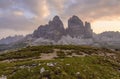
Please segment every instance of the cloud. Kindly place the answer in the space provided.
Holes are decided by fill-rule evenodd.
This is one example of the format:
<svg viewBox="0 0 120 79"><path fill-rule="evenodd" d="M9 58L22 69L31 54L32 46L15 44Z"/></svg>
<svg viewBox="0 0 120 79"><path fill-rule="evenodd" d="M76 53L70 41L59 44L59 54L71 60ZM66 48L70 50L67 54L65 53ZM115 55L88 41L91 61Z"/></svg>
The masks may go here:
<svg viewBox="0 0 120 79"><path fill-rule="evenodd" d="M13 3L11 0L0 0L0 9L8 9L8 6L10 8Z"/></svg>
<svg viewBox="0 0 120 79"><path fill-rule="evenodd" d="M46 23L56 15L59 15L65 24L66 22L70 16L75 15L79 16L81 19L86 20L92 22L94 22L98 20L106 19L108 20L118 18L116 17L120 16L120 11L118 10L120 7L120 0L0 0L0 29L7 29L17 31L24 31L30 32L37 28L39 25L44 24Z"/></svg>
<svg viewBox="0 0 120 79"><path fill-rule="evenodd" d="M3 30L3 28L15 30L22 30L26 31L35 29L35 27L39 26L38 23L41 24L43 24L44 23L46 18L48 17L50 13L49 12L49 8L48 10L47 4L45 0L34 0L36 1L32 0L8 0L8 2L6 1L8 3L5 3L5 0L1 0L0 2L1 4L3 3L4 5L1 5L0 8L0 28L2 28Z"/></svg>
<svg viewBox="0 0 120 79"><path fill-rule="evenodd" d="M20 11L14 11L13 14L19 16L23 16L24 14L24 12Z"/></svg>
<svg viewBox="0 0 120 79"><path fill-rule="evenodd" d="M0 39L2 39L4 37L17 35L25 35L31 33L28 31L17 31L9 29L0 29Z"/></svg>
<svg viewBox="0 0 120 79"><path fill-rule="evenodd" d="M68 5L68 6L65 11L67 12L65 12L69 17L69 15L76 14L79 16L85 18L83 19L87 18L88 19L89 17L90 20L94 20L98 19L102 17L113 16L118 16L119 15L120 17L120 11L117 9L120 8L120 1L118 0L76 0L76 3L71 3L71 5ZM69 1L68 2L69 4Z"/></svg>

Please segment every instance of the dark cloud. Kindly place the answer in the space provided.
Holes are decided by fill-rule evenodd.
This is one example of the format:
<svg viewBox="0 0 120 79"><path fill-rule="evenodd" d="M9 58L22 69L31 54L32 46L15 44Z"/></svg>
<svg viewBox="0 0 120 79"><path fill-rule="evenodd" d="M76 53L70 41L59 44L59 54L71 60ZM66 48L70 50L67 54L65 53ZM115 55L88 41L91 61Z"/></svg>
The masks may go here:
<svg viewBox="0 0 120 79"><path fill-rule="evenodd" d="M57 15L61 16L65 23L68 18L69 17L73 15L77 15L82 18L80 19L91 21L95 21L101 18L109 17L110 18L116 16L120 16L120 11L118 10L120 7L120 0L0 0L0 29L7 29L23 31L29 31L33 30L39 26L41 24L48 23L46 22L54 16Z"/></svg>

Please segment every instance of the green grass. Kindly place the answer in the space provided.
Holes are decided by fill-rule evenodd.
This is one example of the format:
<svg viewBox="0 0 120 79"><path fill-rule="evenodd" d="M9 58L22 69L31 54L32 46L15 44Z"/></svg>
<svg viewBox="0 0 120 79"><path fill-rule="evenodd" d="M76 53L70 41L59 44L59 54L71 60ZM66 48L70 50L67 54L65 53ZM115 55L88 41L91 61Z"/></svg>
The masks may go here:
<svg viewBox="0 0 120 79"><path fill-rule="evenodd" d="M80 46L66 45L62 46L59 45L55 46L36 46L23 48L16 51L5 53L0 55L0 76L2 75L6 75L8 79L47 79L45 78L52 79L120 79L120 60L119 58L120 54L119 52L115 52L108 49L102 48L98 48L86 46ZM54 51L54 49L59 49L59 51L57 51L58 58L53 60L35 60L38 58L35 58L41 56L41 53L53 53ZM113 58L108 56L90 55L92 54L96 54L100 53L97 51L100 51L104 53L115 53L117 58L116 60ZM78 57L65 57L68 55L72 55L72 53L77 53L75 54L81 55L80 51L85 53L89 55L88 56ZM6 60L10 60L13 59L23 59L9 62L3 61ZM42 73L40 73L41 68L43 68L46 70ZM48 66L47 63L51 63L55 66ZM70 51L67 51L68 50ZM28 59L29 58L31 59Z"/></svg>
<svg viewBox="0 0 120 79"><path fill-rule="evenodd" d="M0 60L6 60L9 59L7 60L14 59L18 59L25 58L38 57L42 54L40 53L52 53L53 51L53 49L47 46L34 46L32 47L28 47L20 49L16 51L6 53L2 54L0 54Z"/></svg>
<svg viewBox="0 0 120 79"><path fill-rule="evenodd" d="M85 57L78 57L68 58L52 60L42 60L40 61L36 60L30 61L32 60L26 61L20 61L9 63L0 63L0 75L4 75L3 74L8 76L8 79L40 79L40 78L42 79L46 77L49 77L51 79L83 79L119 79L120 77L120 72L118 70L120 66L120 65L117 64L108 59L102 57L94 56L87 56ZM54 63L58 63L52 67L48 66L47 67L47 63L51 63L50 62ZM43 66L44 67L46 71L40 74L40 70ZM24 66L24 68L19 68L22 66ZM81 74L76 74L78 72ZM42 65L39 65L40 64Z"/></svg>
<svg viewBox="0 0 120 79"><path fill-rule="evenodd" d="M0 61L4 60L17 59L25 58L40 57L41 55L41 53L47 53L45 54L49 53L53 53L54 51L54 49L58 49L62 52L64 51L62 50L71 50L71 52L67 52L67 54L70 54L75 53L79 55L82 54L79 52L83 52L90 55L93 54L98 54L98 51L107 52L111 53L112 52L113 54L113 51L110 50L105 48L99 48L87 46L82 46L68 45L55 45L51 46L50 45L46 46L31 46L33 47L29 46L25 48L20 49L16 51L6 53L2 54L0 54ZM60 55L59 51L58 54L59 55ZM64 53L60 53L62 54Z"/></svg>

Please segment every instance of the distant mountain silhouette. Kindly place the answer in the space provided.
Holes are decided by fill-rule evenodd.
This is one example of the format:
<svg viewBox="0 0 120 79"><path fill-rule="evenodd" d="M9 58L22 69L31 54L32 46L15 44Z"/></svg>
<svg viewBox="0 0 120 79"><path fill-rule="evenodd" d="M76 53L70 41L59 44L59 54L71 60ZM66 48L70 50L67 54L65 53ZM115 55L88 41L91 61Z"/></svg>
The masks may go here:
<svg viewBox="0 0 120 79"><path fill-rule="evenodd" d="M11 43L16 42L22 39L24 37L21 35L14 35L16 36L11 36L4 38L0 40L0 44L10 44Z"/></svg>

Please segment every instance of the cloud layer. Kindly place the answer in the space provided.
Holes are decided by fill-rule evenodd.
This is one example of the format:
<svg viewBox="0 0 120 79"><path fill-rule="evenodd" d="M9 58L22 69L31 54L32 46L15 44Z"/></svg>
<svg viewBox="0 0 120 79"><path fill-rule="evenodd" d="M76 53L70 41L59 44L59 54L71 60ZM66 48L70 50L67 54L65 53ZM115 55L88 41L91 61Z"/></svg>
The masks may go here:
<svg viewBox="0 0 120 79"><path fill-rule="evenodd" d="M99 20L105 19L107 20L111 20L119 18L120 18L120 9L119 11L120 5L120 0L0 0L0 29L4 30L12 30L8 32L15 31L17 31L16 34L19 30L19 32L24 31L24 33L29 33L33 31L35 29L41 24L47 23L53 16L58 15L66 22L69 17L73 15L76 15L80 17L81 19L86 20L91 22L95 22ZM0 35L2 35L2 32L0 32ZM9 33L8 34L9 36Z"/></svg>

